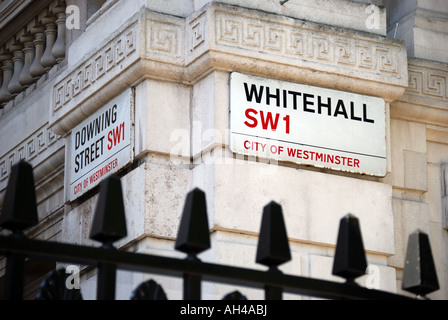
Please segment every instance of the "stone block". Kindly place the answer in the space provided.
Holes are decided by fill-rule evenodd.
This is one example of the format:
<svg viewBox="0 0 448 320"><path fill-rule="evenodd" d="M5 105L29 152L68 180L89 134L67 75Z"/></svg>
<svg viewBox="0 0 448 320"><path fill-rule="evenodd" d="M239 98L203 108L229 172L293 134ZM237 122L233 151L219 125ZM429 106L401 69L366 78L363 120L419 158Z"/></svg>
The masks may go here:
<svg viewBox="0 0 448 320"><path fill-rule="evenodd" d="M137 86L136 91L136 115L135 119L136 131L136 157L145 152L153 152L167 154L174 152L178 155L185 157L190 157L190 88L179 84L151 80L147 80Z"/></svg>
<svg viewBox="0 0 448 320"><path fill-rule="evenodd" d="M258 240L257 236L240 234L233 232L218 231L213 234L212 241L212 248L207 252L203 254L203 260L215 264L231 266L263 271L267 271L266 267L255 263L256 259ZM235 285L228 285L209 283L204 283L205 299L221 299L226 295L237 290L239 291L250 300L264 300L264 290ZM301 275L301 256L296 252L291 252L291 261L282 265L279 269L286 274L291 275ZM295 299L299 299L300 296L284 293L284 300Z"/></svg>
<svg viewBox="0 0 448 320"><path fill-rule="evenodd" d="M135 221L144 227L144 234L160 238L176 239L181 218L187 194L191 191L190 185L191 177L191 172L189 169L179 168L161 163L153 163L145 164L145 176L144 195L139 201L145 213L144 221Z"/></svg>
<svg viewBox="0 0 448 320"><path fill-rule="evenodd" d="M415 152L406 150L403 151L404 165L404 184L405 188L423 191L427 191L428 187L427 166L427 158L426 153Z"/></svg>
<svg viewBox="0 0 448 320"><path fill-rule="evenodd" d="M229 73L216 71L212 73L194 85L193 90L192 107L192 133L191 137L192 151L192 156L196 159L201 156L201 153L209 151L213 147L225 145L229 145L229 110L230 102Z"/></svg>
<svg viewBox="0 0 448 320"><path fill-rule="evenodd" d="M415 201L398 199L394 198L392 202L394 217L395 248L395 254L388 259L388 264L398 268L403 268L404 266L405 259L409 235L419 229L428 234L430 230L429 221L429 205L426 203Z"/></svg>
<svg viewBox="0 0 448 320"><path fill-rule="evenodd" d="M359 277L356 281L360 286L372 289L385 291L393 293L397 293L395 269L384 265L368 263L368 266L366 270L366 275ZM333 262L333 258L324 256L312 255L310 257L311 272L310 277L325 280L337 282L345 282L344 279L332 275Z"/></svg>
<svg viewBox="0 0 448 320"><path fill-rule="evenodd" d="M420 166L418 170L424 170L422 174L427 171L422 167L424 154L426 154L426 126L423 124L395 119L391 119L391 131L390 135L391 145L391 160L392 164L391 173L383 180L386 182L397 187L405 188L405 179L410 187L423 182L413 181L411 177L406 178L407 174L413 175L414 173L415 166ZM405 168L405 157L407 157L408 169L406 172Z"/></svg>
<svg viewBox="0 0 448 320"><path fill-rule="evenodd" d="M349 213L359 217L363 237L366 250L390 255L394 253L393 224L394 226L391 203L392 189L387 185L369 181L285 167L259 163L246 162L239 165L217 164L215 170L215 199L214 222L215 228L231 229L243 232L258 233L263 207L273 200L282 205L289 237L298 241L335 246L339 227L340 219ZM234 189L233 185L239 185L238 189Z"/></svg>

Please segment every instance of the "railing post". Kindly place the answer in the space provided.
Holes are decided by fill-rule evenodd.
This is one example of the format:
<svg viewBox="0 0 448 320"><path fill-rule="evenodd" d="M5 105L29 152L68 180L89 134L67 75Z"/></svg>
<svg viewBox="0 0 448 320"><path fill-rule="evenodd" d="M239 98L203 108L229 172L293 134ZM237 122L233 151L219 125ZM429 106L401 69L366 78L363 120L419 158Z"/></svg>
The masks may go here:
<svg viewBox="0 0 448 320"><path fill-rule="evenodd" d="M333 267L333 275L347 279L347 284L357 285L355 279L365 274L367 268L367 264L359 220L354 216L350 214L341 219Z"/></svg>
<svg viewBox="0 0 448 320"><path fill-rule="evenodd" d="M202 280L201 276L196 276L188 274L184 274L183 279L184 283L183 290L183 296L184 300L189 301L197 300L201 300L201 280Z"/></svg>
<svg viewBox="0 0 448 320"><path fill-rule="evenodd" d="M439 286L437 274L432 254L432 252L428 235L420 230L417 230L409 236L408 246L406 254L405 267L403 274L402 289L415 294L419 297L426 298L426 295L438 290Z"/></svg>
<svg viewBox="0 0 448 320"><path fill-rule="evenodd" d="M18 238L24 237L24 230L38 224L38 219L33 172L32 166L25 162L21 162L13 167L5 197L2 213L0 217L0 227L13 231L11 237ZM23 300L23 293L25 273L25 255L20 253L7 252L5 291L5 300Z"/></svg>
<svg viewBox="0 0 448 320"><path fill-rule="evenodd" d="M183 213L175 246L176 250L186 253L188 255L187 260L200 262L197 255L210 248L210 234L208 222L208 218L206 204L206 197L204 192L198 189L196 189L188 194L184 208ZM184 281L184 288L183 292L184 300L201 300L201 276L186 272L183 277Z"/></svg>
<svg viewBox="0 0 448 320"><path fill-rule="evenodd" d="M90 235L90 239L101 242L104 249L115 250L113 243L127 236L126 219L120 178L116 176L112 176L102 182L100 186L100 194ZM117 268L115 265L105 264L100 262L98 266L97 297L98 300L114 300L116 288L116 274Z"/></svg>
<svg viewBox="0 0 448 320"><path fill-rule="evenodd" d="M256 262L269 267L267 275L282 272L277 267L291 260L291 254L281 206L274 202L272 202L264 208L257 253ZM279 287L269 286L265 286L265 300L282 300L283 293L283 289Z"/></svg>

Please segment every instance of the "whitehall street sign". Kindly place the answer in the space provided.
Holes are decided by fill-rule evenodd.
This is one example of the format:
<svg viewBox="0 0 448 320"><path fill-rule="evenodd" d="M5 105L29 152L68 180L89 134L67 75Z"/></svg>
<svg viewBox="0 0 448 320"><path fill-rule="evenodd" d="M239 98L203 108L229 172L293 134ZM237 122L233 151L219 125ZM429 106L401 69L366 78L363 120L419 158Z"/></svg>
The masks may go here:
<svg viewBox="0 0 448 320"><path fill-rule="evenodd" d="M232 72L231 79L231 149L234 153L279 161L284 161L341 171L384 177L387 169L386 142L386 108L385 101L379 98L281 81L250 76Z"/></svg>
<svg viewBox="0 0 448 320"><path fill-rule="evenodd" d="M94 114L85 120L72 130L71 148L70 201L75 200L99 184L107 176L116 172L131 162L132 158L131 137L131 108L132 90L128 89L105 105Z"/></svg>

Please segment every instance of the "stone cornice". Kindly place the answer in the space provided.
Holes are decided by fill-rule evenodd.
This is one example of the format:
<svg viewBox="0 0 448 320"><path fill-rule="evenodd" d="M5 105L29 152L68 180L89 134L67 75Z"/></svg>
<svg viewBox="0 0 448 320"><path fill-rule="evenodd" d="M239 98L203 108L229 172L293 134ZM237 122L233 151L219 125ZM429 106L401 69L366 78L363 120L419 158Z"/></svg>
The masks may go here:
<svg viewBox="0 0 448 320"><path fill-rule="evenodd" d="M393 101L401 96L408 84L407 57L404 43L376 35L317 24L255 10L216 3L211 3L187 18L183 18L157 13L143 9L118 30L112 33L100 48L88 56L79 64L70 68L58 79L53 89L50 124L53 130L60 135L69 132L72 128L119 92L145 78L161 79L191 85L213 70L236 71L375 96L381 97L388 101Z"/></svg>
<svg viewBox="0 0 448 320"><path fill-rule="evenodd" d="M398 100L391 104L391 117L426 123L428 124L439 125L446 127L448 123L448 64L432 61L414 58L409 58L409 84L404 95Z"/></svg>

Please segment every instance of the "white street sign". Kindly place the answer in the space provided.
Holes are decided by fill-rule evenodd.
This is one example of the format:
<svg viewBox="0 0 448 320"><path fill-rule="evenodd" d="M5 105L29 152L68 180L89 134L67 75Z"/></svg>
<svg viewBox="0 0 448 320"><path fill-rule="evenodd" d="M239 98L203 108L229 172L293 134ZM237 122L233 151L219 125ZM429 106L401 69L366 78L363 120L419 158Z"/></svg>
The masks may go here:
<svg viewBox="0 0 448 320"><path fill-rule="evenodd" d="M231 73L231 150L236 153L281 161L293 162L299 164L382 177L386 175L387 162L386 151L386 110L385 101L379 98L276 80L245 75L238 73Z"/></svg>
<svg viewBox="0 0 448 320"><path fill-rule="evenodd" d="M116 172L131 162L132 158L131 137L131 104L132 94L131 89L128 89L101 108L94 114L85 120L72 130L71 141L70 190L70 201L75 200L99 184L107 176Z"/></svg>

